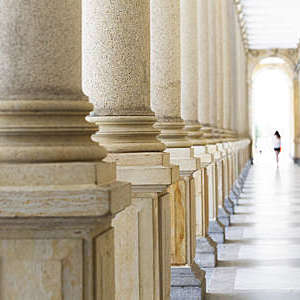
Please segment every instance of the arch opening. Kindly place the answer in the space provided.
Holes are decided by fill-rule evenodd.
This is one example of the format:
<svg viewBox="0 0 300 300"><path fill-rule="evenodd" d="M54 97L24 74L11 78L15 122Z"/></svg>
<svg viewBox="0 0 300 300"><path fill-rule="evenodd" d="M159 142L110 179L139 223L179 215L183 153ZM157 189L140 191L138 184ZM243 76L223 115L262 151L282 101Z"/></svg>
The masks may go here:
<svg viewBox="0 0 300 300"><path fill-rule="evenodd" d="M294 149L293 145L294 139L294 112L293 108L294 90L293 70L287 61L279 57L273 57L262 58L253 69L251 81L252 83L251 97L252 113L252 124L253 154L255 160L261 157L272 157L274 150L273 139L275 131L278 130L282 137L282 155L286 158L293 155Z"/></svg>

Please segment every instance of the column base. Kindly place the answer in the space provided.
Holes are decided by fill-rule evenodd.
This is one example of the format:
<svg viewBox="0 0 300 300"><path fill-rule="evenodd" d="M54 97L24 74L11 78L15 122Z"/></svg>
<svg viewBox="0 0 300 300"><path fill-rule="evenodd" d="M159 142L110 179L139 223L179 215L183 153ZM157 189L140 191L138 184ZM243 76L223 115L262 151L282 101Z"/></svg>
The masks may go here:
<svg viewBox="0 0 300 300"><path fill-rule="evenodd" d="M148 152L155 151L159 152L165 150L165 145L158 140L159 131L153 127L156 121L155 115L129 116L98 116L91 113L87 118L88 122L94 123L99 126L99 130L92 137L93 140L101 145L111 153L129 153Z"/></svg>
<svg viewBox="0 0 300 300"><path fill-rule="evenodd" d="M209 221L208 234L211 238L212 240L218 244L223 244L225 241L225 237L224 226L221 224L216 220L214 221Z"/></svg>
<svg viewBox="0 0 300 300"><path fill-rule="evenodd" d="M202 237L196 238L196 248L195 263L201 268L212 268L216 267L217 263L217 248L215 243L209 236L207 237Z"/></svg>
<svg viewBox="0 0 300 300"><path fill-rule="evenodd" d="M228 227L230 224L230 212L228 212L226 208L223 207L219 207L218 210L218 220L223 226Z"/></svg>
<svg viewBox="0 0 300 300"><path fill-rule="evenodd" d="M205 296L206 289L206 285L205 272L196 265L191 268L190 266L176 267L171 267L171 300L203 300Z"/></svg>

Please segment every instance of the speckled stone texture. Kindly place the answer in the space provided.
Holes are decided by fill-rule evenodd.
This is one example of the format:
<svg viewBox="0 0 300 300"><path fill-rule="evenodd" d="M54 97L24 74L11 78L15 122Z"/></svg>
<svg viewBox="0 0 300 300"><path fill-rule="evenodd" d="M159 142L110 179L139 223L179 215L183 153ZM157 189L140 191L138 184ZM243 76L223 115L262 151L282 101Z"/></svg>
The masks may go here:
<svg viewBox="0 0 300 300"><path fill-rule="evenodd" d="M208 0L208 12L207 10L208 16L208 71L209 93L209 122L211 126L217 126L217 107L216 96L217 98L216 89L216 59L216 5L217 1L212 1Z"/></svg>
<svg viewBox="0 0 300 300"><path fill-rule="evenodd" d="M198 3L197 14L198 12L198 21L197 25L198 31L198 47L199 51L198 64L198 82L199 86L198 93L198 119L201 124L209 124L209 83L207 79L208 77L208 24L208 0L199 0Z"/></svg>
<svg viewBox="0 0 300 300"><path fill-rule="evenodd" d="M223 60L224 62L223 53L223 34L224 36L223 29L223 17L221 9L221 4L224 0L216 0L216 9L216 65L216 88L217 116L217 120L216 124L219 129L222 137L223 120L224 108L224 91L223 87L224 77L224 73Z"/></svg>
<svg viewBox="0 0 300 300"><path fill-rule="evenodd" d="M99 126L99 130L93 139L106 147L109 152L132 152L161 151L166 147L156 139L160 131L152 127L156 120L150 108L150 12L149 1L130 0L122 1L102 1L92 0L83 2L83 74L84 90L89 97L95 108L88 119L91 123L95 123Z"/></svg>
<svg viewBox="0 0 300 300"><path fill-rule="evenodd" d="M81 0L51 1L40 0L27 1L17 0L12 2L8 1L0 1L0 39L1 43L0 62L0 110L1 114L0 123L0 161L11 162L34 162L99 160L106 156L106 151L90 140L90 135L97 130L94 126L85 121L85 116L93 109L81 89Z"/></svg>
<svg viewBox="0 0 300 300"><path fill-rule="evenodd" d="M149 1L129 0L122 1L120 0L114 1L106 0L100 1L92 0L83 2L83 44L84 54L83 58L84 90L89 96L91 101L95 107L95 113L98 115L153 115L150 109L149 87L150 73L149 65L150 43L150 25L149 14L150 12Z"/></svg>
<svg viewBox="0 0 300 300"><path fill-rule="evenodd" d="M81 91L81 0L67 0L63 2L58 0L51 1L41 0L25 1L17 0L12 2L8 1L0 1L0 34L1 46L0 67L1 71L0 80L0 98L8 100L14 99L31 100L62 99L79 100L83 95Z"/></svg>
<svg viewBox="0 0 300 300"><path fill-rule="evenodd" d="M184 147L188 147L192 144L186 139L187 134L183 129L184 123L181 117L181 82L180 59L180 1L164 0L150 0L151 16L151 106L157 116L158 120L157 128L161 129L160 139L169 147L175 148Z"/></svg>
<svg viewBox="0 0 300 300"><path fill-rule="evenodd" d="M180 54L180 1L164 0L150 0L151 12L151 105L157 116L159 121L166 119L180 119L181 113L180 101L181 89Z"/></svg>
<svg viewBox="0 0 300 300"><path fill-rule="evenodd" d="M198 51L198 29L195 25L197 22L197 0L186 1L182 0L181 2L181 108L181 115L186 124L185 129L188 133L188 139L195 145L199 144L199 139L202 134L200 130L201 127L198 121Z"/></svg>
<svg viewBox="0 0 300 300"><path fill-rule="evenodd" d="M230 35L231 34L230 30L231 30L230 24L231 20L230 7L230 2L226 1L221 1L222 29L223 27L223 39L222 37L223 43L222 49L223 55L223 68L224 72L223 81L223 90L224 96L223 101L223 128L229 129L231 125L231 118L232 96L232 84L233 84L231 76L232 72L231 68L232 60L231 52L232 42Z"/></svg>

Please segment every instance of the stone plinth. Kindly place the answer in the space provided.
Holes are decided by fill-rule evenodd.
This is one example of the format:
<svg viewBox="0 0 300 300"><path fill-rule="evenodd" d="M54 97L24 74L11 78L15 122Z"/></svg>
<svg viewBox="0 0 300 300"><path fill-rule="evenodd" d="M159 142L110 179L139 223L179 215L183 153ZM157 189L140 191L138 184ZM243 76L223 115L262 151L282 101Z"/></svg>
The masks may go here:
<svg viewBox="0 0 300 300"><path fill-rule="evenodd" d="M205 146L194 146L193 148L196 157L200 158L201 162L201 167L199 171L194 173L195 184L196 190L196 249L195 262L201 267L215 267L217 260L217 251L216 244L213 242L208 233L209 232L210 216L214 208L213 204L210 192L212 187L211 185L213 178L211 171L212 165L212 158L211 154L207 153Z"/></svg>
<svg viewBox="0 0 300 300"><path fill-rule="evenodd" d="M224 229L222 224L218 220L218 209L219 205L218 200L218 195L222 190L222 169L220 165L221 163L221 154L218 150L216 144L206 145L206 152L211 155L212 159L210 164L207 168L209 189L210 216L210 221L208 233L213 240L218 243L224 243L225 239Z"/></svg>
<svg viewBox="0 0 300 300"><path fill-rule="evenodd" d="M147 299L150 295L154 295L154 299L168 299L170 296L170 292L171 244L171 217L172 207L171 203L175 203L175 199L180 203L185 200L178 192L184 187L184 182L179 181L179 168L170 164L170 157L168 153L161 153L150 152L148 153L112 153L107 156L106 161L114 161L117 165L117 178L120 180L126 180L132 183L133 196L132 203L136 210L138 218L137 229L139 233L138 244L138 251L139 263L135 270L138 275L139 289L144 293L138 297L141 299ZM177 253L179 257L185 257L185 253ZM182 231L185 232L184 226Z"/></svg>
<svg viewBox="0 0 300 300"><path fill-rule="evenodd" d="M199 158L195 158L193 148L170 148L165 151L170 153L171 163L179 165L180 175L180 180L173 187L175 197L171 199L171 221L172 227L171 243L172 262L172 266L171 298L178 299L179 296L188 295L191 293L195 295L198 293L197 299L202 299L202 294L205 289L205 278L203 273L200 269L195 273L203 275L196 280L198 285L197 288L190 290L191 286L185 284L196 279L195 275L191 271L193 263L194 264L196 244L196 214L205 215L205 213L201 211L198 213L197 209L201 209L205 207L201 205L196 209L196 201L202 201L198 197L198 190L201 190L201 181L197 180L200 172L201 164ZM182 270L186 270L184 273L190 281L182 280L180 285L179 279L182 274Z"/></svg>
<svg viewBox="0 0 300 300"><path fill-rule="evenodd" d="M50 299L50 295L59 299L63 297L70 299L89 299L97 297L109 299L115 299L116 293L114 286L117 281L116 275L120 270L117 263L118 251L114 246L120 241L118 236L114 234L119 228L113 224L116 218L122 218L121 214L130 204L130 184L115 182L115 166L109 163L99 162L92 163L59 163L37 164L4 164L0 167L1 171L1 198L0 205L1 215L0 219L1 227L0 233L1 255L4 262L1 285L2 296L6 299ZM11 278L18 284L18 289L13 289L10 284ZM26 275L26 288L22 288L21 282ZM133 248L128 248L130 254Z"/></svg>

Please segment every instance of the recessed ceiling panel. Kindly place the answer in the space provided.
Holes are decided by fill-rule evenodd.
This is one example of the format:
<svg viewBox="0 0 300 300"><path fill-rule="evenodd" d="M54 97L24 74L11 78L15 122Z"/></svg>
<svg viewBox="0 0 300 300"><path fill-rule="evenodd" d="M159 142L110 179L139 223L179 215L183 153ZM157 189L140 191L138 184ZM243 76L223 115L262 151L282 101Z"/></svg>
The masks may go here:
<svg viewBox="0 0 300 300"><path fill-rule="evenodd" d="M246 26L249 46L250 49L263 49L284 48L282 49L291 48L297 48L300 37L300 0L240 0L242 7L243 15L246 22Z"/></svg>

